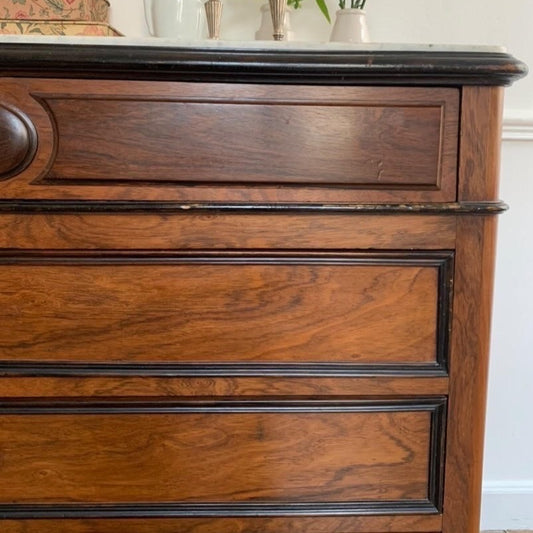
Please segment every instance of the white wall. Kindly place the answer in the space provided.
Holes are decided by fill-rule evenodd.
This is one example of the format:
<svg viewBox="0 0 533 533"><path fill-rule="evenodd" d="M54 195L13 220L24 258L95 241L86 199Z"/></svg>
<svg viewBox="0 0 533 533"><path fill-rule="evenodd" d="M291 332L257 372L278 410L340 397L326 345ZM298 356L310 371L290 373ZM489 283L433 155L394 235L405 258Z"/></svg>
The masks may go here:
<svg viewBox="0 0 533 533"><path fill-rule="evenodd" d="M533 227L533 181L531 174L533 167L533 75L508 90L506 100L501 197L511 204L511 211L501 217L496 285L484 483L483 527L487 529L533 529L533 419L530 405L533 401L533 254L531 231ZM375 41L394 42L477 44L495 44L507 46L510 52L533 66L533 0L525 0L426 0L368 0L367 9L371 33ZM225 39L251 39L259 24L259 6L262 0L225 0L223 35ZM112 23L128 36L147 36L143 15L142 0L112 0ZM293 15L293 27L297 39L322 41L328 38L330 28L315 8L313 0L304 0L305 8ZM335 0L328 0L331 13L335 11Z"/></svg>
<svg viewBox="0 0 533 533"><path fill-rule="evenodd" d="M530 125L530 141L508 141L504 142L501 195L511 206L511 210L500 218L499 244L496 277L491 368L485 453L483 522L489 528L533 529L533 418L531 414L533 379L533 279L530 272L533 261L533 251L529 245L533 226L533 213L529 203L533 197L533 183L530 170L533 166L533 125Z"/></svg>

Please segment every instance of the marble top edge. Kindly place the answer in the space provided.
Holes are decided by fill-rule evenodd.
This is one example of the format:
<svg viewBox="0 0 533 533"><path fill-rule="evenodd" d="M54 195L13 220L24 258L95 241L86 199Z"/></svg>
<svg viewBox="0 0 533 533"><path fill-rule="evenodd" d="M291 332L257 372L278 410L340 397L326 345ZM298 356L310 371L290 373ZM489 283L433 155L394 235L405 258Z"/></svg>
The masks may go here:
<svg viewBox="0 0 533 533"><path fill-rule="evenodd" d="M506 48L501 46L483 45L436 44L392 43L367 43L361 44L345 43L311 42L239 41L183 41L171 39L155 38L100 37L27 36L12 35L1 35L0 44L18 43L23 44L85 45L90 46L150 47L159 48L181 48L214 50L231 50L284 51L341 51L380 52L440 52L473 53L506 53Z"/></svg>

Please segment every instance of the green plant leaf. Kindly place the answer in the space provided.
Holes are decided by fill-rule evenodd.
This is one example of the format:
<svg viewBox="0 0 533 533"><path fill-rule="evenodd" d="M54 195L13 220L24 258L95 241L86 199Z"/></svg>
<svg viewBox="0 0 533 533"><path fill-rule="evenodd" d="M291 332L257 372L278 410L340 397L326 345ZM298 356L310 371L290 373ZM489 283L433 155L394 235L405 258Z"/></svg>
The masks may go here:
<svg viewBox="0 0 533 533"><path fill-rule="evenodd" d="M331 23L331 20L328 8L325 0L316 0L316 3L323 14L329 23Z"/></svg>
<svg viewBox="0 0 533 533"><path fill-rule="evenodd" d="M329 23L331 23L331 19L327 5L326 0L315 0L318 7ZM287 0L287 5L297 9L301 8L302 2L304 0Z"/></svg>

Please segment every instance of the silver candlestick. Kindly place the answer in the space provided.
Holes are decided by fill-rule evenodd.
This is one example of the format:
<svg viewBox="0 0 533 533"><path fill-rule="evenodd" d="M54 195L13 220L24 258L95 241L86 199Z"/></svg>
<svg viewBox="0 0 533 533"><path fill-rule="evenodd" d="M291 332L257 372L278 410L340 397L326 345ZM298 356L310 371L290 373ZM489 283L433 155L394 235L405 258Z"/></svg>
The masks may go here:
<svg viewBox="0 0 533 533"><path fill-rule="evenodd" d="M287 7L287 0L269 0L273 26L274 30L273 36L274 40L279 41L283 40L285 36L284 32L284 28L285 14Z"/></svg>
<svg viewBox="0 0 533 533"><path fill-rule="evenodd" d="M209 39L219 40L220 36L221 21L222 11L223 5L222 0L209 0L204 3L205 8L209 35Z"/></svg>

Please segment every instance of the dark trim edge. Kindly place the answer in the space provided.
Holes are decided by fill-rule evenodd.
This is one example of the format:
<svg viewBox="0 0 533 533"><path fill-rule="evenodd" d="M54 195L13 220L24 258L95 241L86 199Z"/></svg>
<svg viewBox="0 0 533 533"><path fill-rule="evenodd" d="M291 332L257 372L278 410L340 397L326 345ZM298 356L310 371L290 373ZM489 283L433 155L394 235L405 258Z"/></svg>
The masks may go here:
<svg viewBox="0 0 533 533"><path fill-rule="evenodd" d="M451 332L453 307L453 293L454 277L455 255L454 251L449 253L448 257L443 258L442 262L438 269L438 282L437 327L437 338L436 342L437 352L436 360L439 368L447 375L449 371L449 357Z"/></svg>
<svg viewBox="0 0 533 533"><path fill-rule="evenodd" d="M65 504L0 505L0 520L61 519L84 519L99 518L103 519L130 518L186 518L249 517L330 516L407 515L431 515L440 513L431 502L424 500L404 501L330 503L244 504L122 504L113 505Z"/></svg>
<svg viewBox="0 0 533 533"><path fill-rule="evenodd" d="M442 364L393 364L373 365L351 364L258 364L251 363L241 364L175 364L155 363L151 364L141 363L135 364L113 363L80 363L60 362L54 363L18 362L0 361L0 377L159 377L172 378L195 377L240 378L254 377L263 378L322 378L331 377L344 378L367 377L448 377L448 372Z"/></svg>
<svg viewBox="0 0 533 533"><path fill-rule="evenodd" d="M445 466L446 441L447 425L447 401L443 400L431 414L431 431L430 454L429 481L429 499L441 513L443 512L444 500Z"/></svg>
<svg viewBox="0 0 533 533"><path fill-rule="evenodd" d="M107 213L111 214L128 213L180 213L209 211L251 213L261 212L268 213L285 213L298 212L321 213L371 214L423 214L446 215L493 215L502 213L508 210L508 205L501 201L471 202L391 204L328 204L306 203L207 203L186 203L162 201L95 201L73 200L5 200L0 200L0 213L32 214L41 213L76 214L85 213Z"/></svg>
<svg viewBox="0 0 533 533"><path fill-rule="evenodd" d="M257 50L233 48L175 48L136 45L127 46L30 43L1 43L0 48L0 76L121 79L184 81L199 82L340 85L423 85L427 86L496 85L508 85L525 76L528 70L526 65L509 54L500 52L444 51L281 50Z"/></svg>
<svg viewBox="0 0 533 533"><path fill-rule="evenodd" d="M121 415L138 414L226 413L288 412L293 413L361 413L384 412L439 412L446 404L446 396L422 396L424 397L392 398L365 398L361 399L341 398L318 398L296 399L291 398L251 399L242 399L235 397L216 399L191 398L181 399L155 398L91 398L87 397L71 399L67 398L21 398L0 400L0 415L90 415L117 414ZM444 418L439 418L440 425L444 424Z"/></svg>

